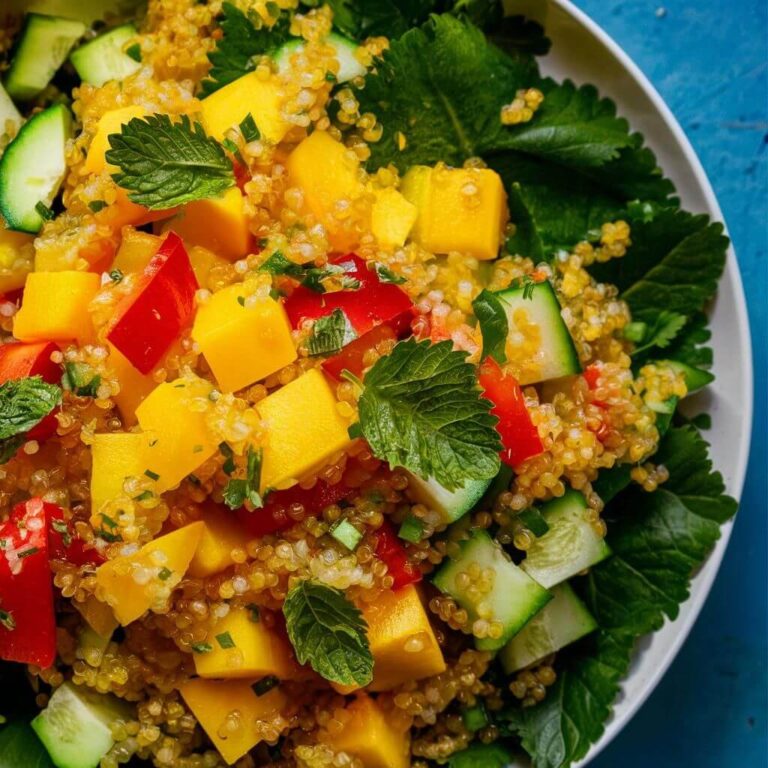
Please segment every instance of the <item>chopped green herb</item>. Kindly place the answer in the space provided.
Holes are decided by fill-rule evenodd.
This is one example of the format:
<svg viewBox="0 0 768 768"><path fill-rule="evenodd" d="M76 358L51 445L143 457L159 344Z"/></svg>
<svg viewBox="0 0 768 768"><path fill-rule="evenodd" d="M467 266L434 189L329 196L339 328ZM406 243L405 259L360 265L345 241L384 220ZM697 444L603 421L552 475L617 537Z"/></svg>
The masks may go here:
<svg viewBox="0 0 768 768"><path fill-rule="evenodd" d="M118 525L116 521L107 515L101 512L102 523L107 525L108 527L113 529L117 527Z"/></svg>
<svg viewBox="0 0 768 768"><path fill-rule="evenodd" d="M398 536L402 539L411 543L417 544L421 541L424 529L424 523L419 519L410 513L403 521L398 532Z"/></svg>
<svg viewBox="0 0 768 768"><path fill-rule="evenodd" d="M226 632L216 635L216 639L220 647L225 650L235 648L236 645L229 632Z"/></svg>
<svg viewBox="0 0 768 768"><path fill-rule="evenodd" d="M63 520L53 519L51 522L52 529L61 536L62 542L66 548L71 545L72 539L67 522Z"/></svg>
<svg viewBox="0 0 768 768"><path fill-rule="evenodd" d="M36 554L40 551L38 547L31 547L27 549L18 553L17 555L19 559L25 558Z"/></svg>
<svg viewBox="0 0 768 768"><path fill-rule="evenodd" d="M633 358L639 356L652 348L663 349L667 348L680 333L687 322L687 317L679 313L665 310L661 310L656 316L652 324L640 323L633 323L629 325L644 326L645 332L636 344L638 344L631 354Z"/></svg>
<svg viewBox="0 0 768 768"><path fill-rule="evenodd" d="M42 201L38 201L35 206L35 210L42 219L46 221L52 220L55 216L53 210L49 207Z"/></svg>
<svg viewBox="0 0 768 768"><path fill-rule="evenodd" d="M338 78L337 78L336 74L330 71L327 71L325 75L325 79L327 82L334 83L338 82Z"/></svg>
<svg viewBox="0 0 768 768"><path fill-rule="evenodd" d="M489 723L488 717L484 707L480 705L465 709L462 713L462 720L465 727L473 733L487 726Z"/></svg>
<svg viewBox="0 0 768 768"><path fill-rule="evenodd" d="M107 207L107 203L103 200L93 200L88 203L88 207L92 212L97 213Z"/></svg>
<svg viewBox="0 0 768 768"><path fill-rule="evenodd" d="M241 307L245 307L245 297L243 296L238 296L237 298L237 302Z"/></svg>
<svg viewBox="0 0 768 768"><path fill-rule="evenodd" d="M362 538L362 533L356 528L345 518L341 518L335 523L331 527L329 531L330 535L337 541L349 550L354 551Z"/></svg>
<svg viewBox="0 0 768 768"><path fill-rule="evenodd" d="M296 277L303 275L305 270L303 266L292 261L285 257L281 251L276 250L259 266L259 271L267 272L274 275L286 275Z"/></svg>
<svg viewBox="0 0 768 768"><path fill-rule="evenodd" d="M213 647L207 642L203 642L201 643L196 643L191 646L192 652L200 654L205 654L213 651Z"/></svg>
<svg viewBox="0 0 768 768"><path fill-rule="evenodd" d="M13 631L16 627L16 623L12 613L4 610L0 608L0 625L4 628L9 631Z"/></svg>
<svg viewBox="0 0 768 768"><path fill-rule="evenodd" d="M359 422L355 422L348 427L348 435L351 439L355 439L359 438L363 436L362 428Z"/></svg>
<svg viewBox="0 0 768 768"><path fill-rule="evenodd" d="M158 573L158 578L162 581L166 581L172 576L172 571L166 567L163 567Z"/></svg>
<svg viewBox="0 0 768 768"><path fill-rule="evenodd" d="M536 537L540 537L546 534L549 530L549 526L546 521L538 510L532 507L521 511L518 515L518 518L528 530L530 530Z"/></svg>
<svg viewBox="0 0 768 768"><path fill-rule="evenodd" d="M474 300L472 304L474 312L479 322L483 341L482 360L491 355L498 363L505 363L507 359L506 354L506 345L509 328L507 315L503 304L496 294L490 291L483 289Z"/></svg>
<svg viewBox="0 0 768 768"><path fill-rule="evenodd" d="M135 61L140 63L142 59L141 47L139 43L135 43L125 48L125 54Z"/></svg>
<svg viewBox="0 0 768 768"><path fill-rule="evenodd" d="M190 474L187 478L189 482L196 486L201 486L201 482L199 478L195 475L194 474Z"/></svg>
<svg viewBox="0 0 768 768"><path fill-rule="evenodd" d="M647 323L637 321L635 322L631 322L626 325L623 330L623 337L629 341L636 343L640 343L645 338L647 331Z"/></svg>
<svg viewBox="0 0 768 768"><path fill-rule="evenodd" d="M44 382L40 376L34 376L17 380L9 380L0 385L0 463L4 463L11 459L25 441L25 434L43 420L61 401L61 388Z"/></svg>
<svg viewBox="0 0 768 768"><path fill-rule="evenodd" d="M204 448L204 446L199 444L197 444L193 446L192 451L194 453L198 453L203 452Z"/></svg>
<svg viewBox="0 0 768 768"><path fill-rule="evenodd" d="M375 265L375 270L378 277L381 282L395 284L397 285L406 283L406 278L395 274L386 265L376 262Z"/></svg>
<svg viewBox="0 0 768 768"><path fill-rule="evenodd" d="M330 314L316 320L312 328L311 334L307 340L306 345L310 356L327 355L337 352L358 337L356 332L344 311L338 308Z"/></svg>
<svg viewBox="0 0 768 768"><path fill-rule="evenodd" d="M260 697L264 695L274 688L279 685L279 679L274 676L267 676L256 682L252 687L253 691Z"/></svg>
<svg viewBox="0 0 768 768"><path fill-rule="evenodd" d="M246 478L242 479L230 479L223 491L224 502L231 509L240 509L247 501L255 508L261 508L264 502L259 490L260 486L262 455L262 449L255 450L250 445L247 452Z"/></svg>
<svg viewBox="0 0 768 768"><path fill-rule="evenodd" d="M61 382L62 388L75 394L82 397L96 397L101 381L101 376L95 373L92 367L86 363L74 362L66 362L64 368L64 372Z"/></svg>
<svg viewBox="0 0 768 768"><path fill-rule="evenodd" d="M144 470L144 475L149 478L155 481L159 480L160 476L160 475L153 471L149 469Z"/></svg>
<svg viewBox="0 0 768 768"><path fill-rule="evenodd" d="M236 464L234 460L234 453L231 447L225 442L221 442L218 447L220 452L225 458L222 468L226 474L231 475L236 469Z"/></svg>
<svg viewBox="0 0 768 768"><path fill-rule="evenodd" d="M246 607L249 612L249 619L254 623L260 623L260 608L256 603L251 603L246 605Z"/></svg>
<svg viewBox="0 0 768 768"><path fill-rule="evenodd" d="M124 278L124 273L119 269L115 268L108 273L108 275L111 281L116 284L121 282Z"/></svg>
<svg viewBox="0 0 768 768"><path fill-rule="evenodd" d="M261 138L261 134L251 113L247 113L249 114L243 119L239 125L240 130L246 143L259 140Z"/></svg>

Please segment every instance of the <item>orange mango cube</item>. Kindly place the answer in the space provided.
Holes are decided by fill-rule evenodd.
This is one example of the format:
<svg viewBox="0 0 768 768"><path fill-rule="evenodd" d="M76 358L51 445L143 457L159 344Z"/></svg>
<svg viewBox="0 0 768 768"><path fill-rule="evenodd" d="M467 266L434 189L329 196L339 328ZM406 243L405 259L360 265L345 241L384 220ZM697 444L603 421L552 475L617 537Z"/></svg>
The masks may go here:
<svg viewBox="0 0 768 768"><path fill-rule="evenodd" d="M404 245L416 221L418 213L417 207L394 188L386 188L376 192L371 215L371 227L373 235L381 246L388 247L400 247Z"/></svg>
<svg viewBox="0 0 768 768"><path fill-rule="evenodd" d="M113 267L125 273L142 273L152 258L157 252L162 242L162 238L136 229L128 225L121 231L122 239L114 260Z"/></svg>
<svg viewBox="0 0 768 768"><path fill-rule="evenodd" d="M246 532L232 513L228 509L212 507L203 513L204 530L199 544L189 568L190 576L197 578L204 578L219 572L233 565L232 551L236 549L244 549L249 538Z"/></svg>
<svg viewBox="0 0 768 768"><path fill-rule="evenodd" d="M92 514L97 514L105 503L119 498L125 495L124 484L129 477L142 478L147 467L147 456L148 452L146 436L140 433L116 432L94 435L91 452L92 460L91 483L91 504Z"/></svg>
<svg viewBox="0 0 768 768"><path fill-rule="evenodd" d="M119 392L111 396L116 404L124 424L131 427L137 423L136 410L141 403L155 388L157 384L151 374L145 375L138 371L117 348L108 343L109 353L108 363L119 382Z"/></svg>
<svg viewBox="0 0 768 768"><path fill-rule="evenodd" d="M23 287L28 273L32 271L35 254L33 242L35 236L30 234L10 230L6 228L0 218L0 293L6 293Z"/></svg>

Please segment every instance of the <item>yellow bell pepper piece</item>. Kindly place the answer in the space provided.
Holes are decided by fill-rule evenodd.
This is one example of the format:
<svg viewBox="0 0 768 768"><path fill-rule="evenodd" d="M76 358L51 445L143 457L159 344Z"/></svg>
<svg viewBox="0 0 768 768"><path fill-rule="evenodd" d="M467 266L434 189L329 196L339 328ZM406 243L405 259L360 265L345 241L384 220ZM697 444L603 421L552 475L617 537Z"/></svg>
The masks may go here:
<svg viewBox="0 0 768 768"><path fill-rule="evenodd" d="M35 252L33 243L35 235L12 231L6 228L0 218L0 293L6 293L23 287L27 276L33 269Z"/></svg>
<svg viewBox="0 0 768 768"><path fill-rule="evenodd" d="M26 283L21 308L14 318L14 336L21 341L34 341L47 340L54 341L75 340L82 344L93 340L94 330L90 314L86 309L100 287L100 277L95 273L64 271L60 272L36 272L29 274Z"/></svg>
<svg viewBox="0 0 768 768"><path fill-rule="evenodd" d="M426 249L435 253L461 252L482 260L489 260L497 257L508 215L505 191L500 177L493 170L472 168L456 169L444 167L429 168L424 166L416 166L409 170L403 180L402 191L406 198L418 208L418 217L411 236Z"/></svg>
<svg viewBox="0 0 768 768"><path fill-rule="evenodd" d="M251 237L248 218L246 214L243 196L238 187L232 187L217 197L194 201L187 204L165 225L164 229L172 229L183 239L188 246L195 245L202 246L231 261L245 257L249 251L251 243Z"/></svg>
<svg viewBox="0 0 768 768"><path fill-rule="evenodd" d="M108 343L109 353L108 363L118 380L119 386L119 392L111 396L116 404L124 424L128 426L133 426L137 423L136 410L141 403L156 387L157 383L151 374L145 375L141 373L112 345Z"/></svg>
<svg viewBox="0 0 768 768"><path fill-rule="evenodd" d="M264 297L252 305L246 301L249 293L242 282L218 291L198 309L191 336L199 345L221 389L226 392L236 391L264 378L296 360L297 353L292 340L290 323L281 304L270 297Z"/></svg>
<svg viewBox="0 0 768 768"><path fill-rule="evenodd" d="M361 232L355 229L370 220L370 210L365 210L367 202L364 198L366 191L359 177L359 161L352 152L325 132L315 131L295 148L286 161L291 183L302 189L305 207L325 226L330 241L336 250L350 250L358 244Z"/></svg>
<svg viewBox="0 0 768 768"><path fill-rule="evenodd" d="M133 555L118 557L103 564L96 570L97 597L110 605L118 622L124 627L139 618L150 608L164 606L171 592L184 576L203 532L203 523L196 522L151 541Z"/></svg>
<svg viewBox="0 0 768 768"><path fill-rule="evenodd" d="M108 166L105 155L110 148L108 138L110 134L119 133L123 125L127 124L131 119L144 116L148 113L143 107L136 105L128 106L108 111L102 115L98 122L96 131L89 147L84 166L85 172L97 174L108 169L113 170L115 166Z"/></svg>
<svg viewBox="0 0 768 768"><path fill-rule="evenodd" d="M125 227L122 232L122 240L115 257L113 268L118 269L124 273L142 273L146 267L157 252L162 241L160 237L137 230L132 227Z"/></svg>
<svg viewBox="0 0 768 768"><path fill-rule="evenodd" d="M222 140L228 130L238 126L247 115L251 114L263 138L276 145L284 138L291 126L282 116L282 106L283 98L279 82L276 78L262 79L256 72L251 72L228 84L201 101L201 120L207 134L218 140Z"/></svg>
<svg viewBox="0 0 768 768"><path fill-rule="evenodd" d="M276 687L260 697L256 694L248 681L231 680L214 680L192 679L180 686L179 690L185 702L222 756L229 765L233 764L261 741L259 721L271 720L287 708L288 701L284 693ZM237 711L240 716L240 727L225 737L220 735L228 715Z"/></svg>
<svg viewBox="0 0 768 768"><path fill-rule="evenodd" d="M206 641L213 650L194 654L195 670L200 677L229 679L234 678L256 679L271 675L284 679L296 679L304 672L294 659L289 642L259 621L254 621L249 610L245 608L232 608L225 617L217 622L209 632Z"/></svg>
<svg viewBox="0 0 768 768"><path fill-rule="evenodd" d="M91 451L92 459L91 484L91 507L94 514L98 513L104 504L125 495L124 486L125 480L130 477L144 478L144 473L148 466L148 450L146 436L139 433L115 432L94 435Z"/></svg>
<svg viewBox="0 0 768 768"><path fill-rule="evenodd" d="M246 532L231 512L221 508L212 507L204 512L202 520L204 524L204 528L199 545L190 565L189 572L192 577L203 578L219 572L233 565L232 551L237 549L244 550L249 538Z"/></svg>
<svg viewBox="0 0 768 768"><path fill-rule="evenodd" d="M322 373L314 368L259 402L256 407L266 427L266 442L263 452L261 487L262 492L268 488L283 489L293 485L311 472L321 467L335 454L343 450L350 442L348 431L349 422L340 415L333 391Z"/></svg>
<svg viewBox="0 0 768 768"><path fill-rule="evenodd" d="M192 246L188 251L189 260L198 283L201 288L205 288L210 287L208 283L211 270L215 267L229 265L229 262L206 248L199 246Z"/></svg>
<svg viewBox="0 0 768 768"><path fill-rule="evenodd" d="M322 732L320 737L324 743L336 752L343 752L360 760L366 768L410 768L410 752L409 733L394 726L374 699L365 694L361 694L345 709L346 719L343 729L337 734Z"/></svg>
<svg viewBox="0 0 768 768"><path fill-rule="evenodd" d="M372 208L371 223L372 233L380 245L386 247L400 247L404 245L416 221L418 213L417 207L394 188L386 188L375 192L375 201Z"/></svg>
<svg viewBox="0 0 768 768"><path fill-rule="evenodd" d="M179 379L158 385L136 409L136 417L148 440L147 465L146 469L157 476L156 483L160 493L176 486L216 452L217 445L206 425L205 414L190 408L190 401L194 398L207 397L213 387L202 379L191 380Z"/></svg>

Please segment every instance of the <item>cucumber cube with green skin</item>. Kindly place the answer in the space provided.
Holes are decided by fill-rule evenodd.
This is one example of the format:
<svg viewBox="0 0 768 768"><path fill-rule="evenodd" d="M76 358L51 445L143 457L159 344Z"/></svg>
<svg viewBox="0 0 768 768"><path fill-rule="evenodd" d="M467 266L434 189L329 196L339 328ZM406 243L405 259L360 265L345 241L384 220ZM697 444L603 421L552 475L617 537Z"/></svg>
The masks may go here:
<svg viewBox="0 0 768 768"><path fill-rule="evenodd" d="M702 389L714 381L715 376L708 371L694 367L682 362L673 360L661 360L659 364L668 366L678 373L683 374L688 394L691 394Z"/></svg>
<svg viewBox="0 0 768 768"><path fill-rule="evenodd" d="M597 629L598 624L567 582L552 588L553 599L516 635L507 644L500 652L499 658L505 671L509 674L530 666Z"/></svg>
<svg viewBox="0 0 768 768"><path fill-rule="evenodd" d="M562 497L551 500L540 508L541 515L549 527L549 531L535 540L527 551L521 568L541 585L548 589L568 579L608 557L611 552L603 537L598 534L586 517L587 504L583 494L569 488Z"/></svg>
<svg viewBox="0 0 768 768"><path fill-rule="evenodd" d="M484 529L475 529L470 532L470 538L461 543L460 553L446 560L433 578L434 585L442 592L451 596L467 612L470 622L483 618L490 622L499 622L504 630L499 638L476 638L475 643L478 649L491 651L501 649L551 598L551 594L511 561L500 545ZM474 563L481 572L491 568L493 572L492 584L488 592L478 596L471 582L467 587L461 574L467 574Z"/></svg>
<svg viewBox="0 0 768 768"><path fill-rule="evenodd" d="M0 83L0 140L2 140L5 136L5 140L0 142L0 146L4 146L10 137L15 136L22 122L22 117L12 100L3 86Z"/></svg>
<svg viewBox="0 0 768 768"><path fill-rule="evenodd" d="M432 478L425 480L409 472L409 494L413 500L440 514L441 521L447 525L458 520L475 507L483 497L491 482L490 480L474 481L468 481L464 487L449 491Z"/></svg>
<svg viewBox="0 0 768 768"><path fill-rule="evenodd" d="M137 34L136 28L131 24L126 24L115 28L91 40L78 48L71 54L70 59L82 81L95 86L100 86L111 80L122 80L140 69L141 64L130 57L123 50L124 45Z"/></svg>
<svg viewBox="0 0 768 768"><path fill-rule="evenodd" d="M582 369L574 342L562 315L562 309L556 294L548 280L540 283L508 288L495 294L505 307L508 324L508 342L514 346L519 345L520 332L514 314L522 309L526 314L528 322L533 322L538 326L540 341L538 349L533 356L537 369L536 375L522 376L518 382L522 385L533 384L570 375L581 373Z"/></svg>
<svg viewBox="0 0 768 768"><path fill-rule="evenodd" d="M334 48L336 58L339 63L339 70L336 76L336 81L342 83L366 75L366 70L354 54L358 47L357 43L333 31L325 40L325 44ZM302 53L305 43L304 39L296 39L288 42L278 49L274 55L274 59L277 65L279 72L284 73L290 66L291 55Z"/></svg>

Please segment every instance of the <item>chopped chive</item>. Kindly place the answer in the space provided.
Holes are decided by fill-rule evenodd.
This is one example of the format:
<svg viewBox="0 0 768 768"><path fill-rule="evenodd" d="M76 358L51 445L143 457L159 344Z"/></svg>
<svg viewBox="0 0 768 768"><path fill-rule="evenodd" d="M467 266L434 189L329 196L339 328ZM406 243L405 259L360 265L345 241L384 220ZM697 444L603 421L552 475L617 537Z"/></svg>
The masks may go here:
<svg viewBox="0 0 768 768"><path fill-rule="evenodd" d="M400 527L398 534L400 538L411 543L415 544L420 542L423 534L424 527L422 521L410 513L404 520Z"/></svg>
<svg viewBox="0 0 768 768"><path fill-rule="evenodd" d="M5 550L7 546L7 539L3 538L4 539L0 539L0 550Z"/></svg>
<svg viewBox="0 0 768 768"><path fill-rule="evenodd" d="M201 482L199 478L195 475L194 474L190 474L187 478L189 482L198 487L201 486Z"/></svg>
<svg viewBox="0 0 768 768"><path fill-rule="evenodd" d="M144 470L144 475L151 479L155 481L159 480L160 475L154 472L149 469Z"/></svg>
<svg viewBox="0 0 768 768"><path fill-rule="evenodd" d="M362 533L356 528L346 519L342 518L335 523L329 531L330 535L337 541L349 550L354 551L362 538Z"/></svg>
<svg viewBox="0 0 768 768"><path fill-rule="evenodd" d="M118 524L114 519L103 513L101 513L101 517L104 524L111 528L116 528Z"/></svg>
<svg viewBox="0 0 768 768"><path fill-rule="evenodd" d="M16 623L15 620L10 612L0 609L0 625L9 631L13 631L16 627Z"/></svg>
<svg viewBox="0 0 768 768"><path fill-rule="evenodd" d="M172 575L172 571L166 567L163 567L158 573L158 578L162 581L167 581L170 577Z"/></svg>
<svg viewBox="0 0 768 768"><path fill-rule="evenodd" d="M249 612L249 619L254 623L260 623L260 607L254 603L249 603L246 607Z"/></svg>
<svg viewBox="0 0 768 768"><path fill-rule="evenodd" d="M18 558L20 559L28 557L36 554L40 551L38 547L31 547L28 549L18 553Z"/></svg>
<svg viewBox="0 0 768 768"><path fill-rule="evenodd" d="M122 540L122 536L119 534L114 534L110 532L106 531L102 528L95 531L95 535L99 538L103 539L109 543L114 543Z"/></svg>
<svg viewBox="0 0 768 768"><path fill-rule="evenodd" d="M212 646L208 643L202 642L204 643L196 643L191 646L193 652L200 654L204 654L213 651Z"/></svg>
<svg viewBox="0 0 768 768"><path fill-rule="evenodd" d="M330 71L327 71L325 75L325 79L327 82L334 83L338 82L338 78L337 78L336 74Z"/></svg>
<svg viewBox="0 0 768 768"><path fill-rule="evenodd" d="M125 49L125 54L129 57L135 61L140 63L142 60L141 47L139 43L134 43Z"/></svg>
<svg viewBox="0 0 768 768"><path fill-rule="evenodd" d="M92 212L97 213L107 207L107 203L103 200L93 200L88 203L88 207Z"/></svg>
<svg viewBox="0 0 768 768"><path fill-rule="evenodd" d="M348 427L348 435L350 439L354 439L359 438L363 436L362 428L360 422L356 422Z"/></svg>
<svg viewBox="0 0 768 768"><path fill-rule="evenodd" d="M198 453L203 452L204 448L204 446L199 444L193 446L192 451L194 453Z"/></svg>
<svg viewBox="0 0 768 768"><path fill-rule="evenodd" d="M235 648L236 645L229 632L225 632L215 636L219 646L223 649L228 649Z"/></svg>
<svg viewBox="0 0 768 768"><path fill-rule="evenodd" d="M259 697L264 695L274 688L279 685L279 679L274 676L267 676L255 683L252 687L253 690Z"/></svg>
<svg viewBox="0 0 768 768"><path fill-rule="evenodd" d="M55 216L53 210L42 201L38 201L35 206L35 210L42 219L47 221L52 220Z"/></svg>
<svg viewBox="0 0 768 768"><path fill-rule="evenodd" d="M248 143L261 139L261 134L250 111L239 125L240 130L247 144Z"/></svg>
<svg viewBox="0 0 768 768"><path fill-rule="evenodd" d="M110 271L108 275L113 283L117 283L121 282L124 278L124 274L121 270L116 268Z"/></svg>
<svg viewBox="0 0 768 768"><path fill-rule="evenodd" d="M154 497L154 494L149 490L145 490L134 498L135 501L145 501Z"/></svg>

